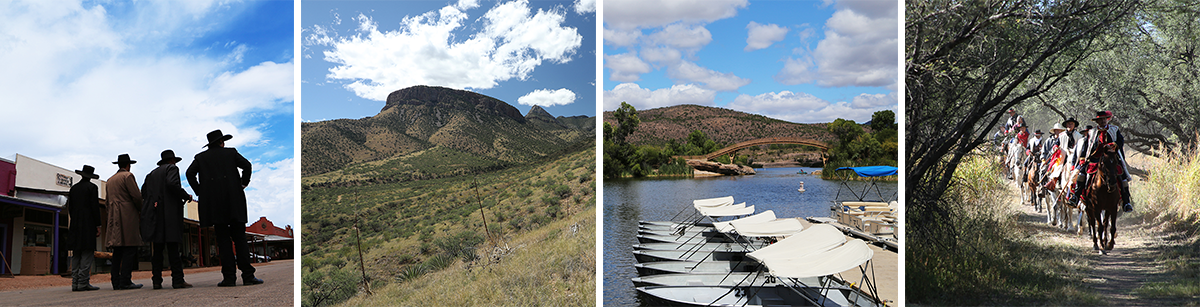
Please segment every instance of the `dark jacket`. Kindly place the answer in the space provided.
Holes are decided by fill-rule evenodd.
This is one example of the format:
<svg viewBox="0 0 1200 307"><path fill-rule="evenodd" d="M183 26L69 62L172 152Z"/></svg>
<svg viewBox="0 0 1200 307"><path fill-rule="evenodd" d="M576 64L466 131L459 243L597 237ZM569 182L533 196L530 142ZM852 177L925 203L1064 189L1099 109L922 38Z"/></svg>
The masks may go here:
<svg viewBox="0 0 1200 307"><path fill-rule="evenodd" d="M89 178L85 178L71 187L67 204L70 220L68 243L68 249L80 252L91 252L96 250L97 227L101 225L101 218L99 201L99 189Z"/></svg>
<svg viewBox="0 0 1200 307"><path fill-rule="evenodd" d="M182 187L178 167L172 164L162 164L147 175L142 187L142 193L145 200L142 211L143 217L142 222L143 228L142 233L144 241L156 243L173 242L181 242L183 230L185 226L183 222L183 205L190 197Z"/></svg>
<svg viewBox="0 0 1200 307"><path fill-rule="evenodd" d="M198 197L200 220L201 226L205 227L217 224L236 224L244 226L247 221L246 197L244 191L244 186L248 186L252 172L250 162L232 148L214 148L210 148L196 155L192 163L186 171L188 181ZM242 171L239 177L239 167Z"/></svg>

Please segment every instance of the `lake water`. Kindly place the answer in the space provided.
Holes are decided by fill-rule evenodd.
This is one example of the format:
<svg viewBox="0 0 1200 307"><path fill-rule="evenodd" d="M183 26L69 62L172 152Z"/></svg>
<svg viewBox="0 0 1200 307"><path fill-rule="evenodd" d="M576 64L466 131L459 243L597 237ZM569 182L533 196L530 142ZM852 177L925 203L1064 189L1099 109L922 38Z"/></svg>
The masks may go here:
<svg viewBox="0 0 1200 307"><path fill-rule="evenodd" d="M728 176L700 178L662 179L625 179L604 181L604 237L604 305L609 306L635 306L641 304L630 279L638 276L633 266L636 262L632 254L632 245L637 243L636 235L638 220L653 221L669 220L682 210L694 211L692 201L696 199L733 196L736 203L746 202L747 206L754 205L756 213L772 209L779 218L800 217L829 217L829 209L841 189L841 200L855 200L841 185L841 181L827 181L815 176L796 174L802 169L810 173L820 168L773 168L769 169L756 169L759 174L746 176ZM897 182L878 182L880 193L885 201L896 200ZM869 183L861 182L849 182L849 186L860 194ZM880 200L874 189L870 189L866 200ZM796 190L803 181L806 192L801 193Z"/></svg>

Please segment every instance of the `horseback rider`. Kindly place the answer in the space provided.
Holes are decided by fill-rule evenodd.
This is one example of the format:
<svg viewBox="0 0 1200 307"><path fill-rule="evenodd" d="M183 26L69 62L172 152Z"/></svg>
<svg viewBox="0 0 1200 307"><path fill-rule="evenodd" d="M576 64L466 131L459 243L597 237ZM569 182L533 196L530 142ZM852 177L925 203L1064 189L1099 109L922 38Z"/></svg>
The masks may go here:
<svg viewBox="0 0 1200 307"><path fill-rule="evenodd" d="M1060 137L1060 145L1064 148L1074 148L1077 140L1081 139L1083 136L1077 130L1079 123L1072 117L1070 117L1061 124L1068 130ZM1061 145L1062 144L1066 144L1065 146Z"/></svg>
<svg viewBox="0 0 1200 307"><path fill-rule="evenodd" d="M1058 176L1063 168L1059 167L1065 159L1065 149L1066 144L1063 140L1067 130L1061 123L1055 123L1051 129L1051 136L1046 140L1042 146L1041 158L1043 162L1040 169L1045 170L1042 177L1052 178Z"/></svg>
<svg viewBox="0 0 1200 307"><path fill-rule="evenodd" d="M1034 131L1033 138L1029 138L1026 148L1026 158L1023 164L1027 169L1032 169L1036 170L1041 161L1041 148L1043 132L1039 129ZM1026 176L1022 176L1024 182L1028 180Z"/></svg>
<svg viewBox="0 0 1200 307"><path fill-rule="evenodd" d="M1130 178L1123 151L1124 139L1117 126L1108 123L1114 114L1110 111L1098 111L1093 119L1097 125L1095 129L1087 131L1086 149L1080 154L1081 160L1086 159L1086 163L1095 163L1099 161L1100 156L1089 156L1098 150L1105 150L1116 154L1120 163L1118 172L1120 176L1123 211L1128 212L1133 211L1128 184ZM1069 201L1073 203L1078 202L1082 195L1086 183L1090 176L1087 172L1080 172L1076 179L1077 188Z"/></svg>
<svg viewBox="0 0 1200 307"><path fill-rule="evenodd" d="M1024 118L1018 114L1015 109L1010 108L1007 113L1011 116L1010 117L1005 124L1006 134L1017 133L1016 129L1026 126Z"/></svg>

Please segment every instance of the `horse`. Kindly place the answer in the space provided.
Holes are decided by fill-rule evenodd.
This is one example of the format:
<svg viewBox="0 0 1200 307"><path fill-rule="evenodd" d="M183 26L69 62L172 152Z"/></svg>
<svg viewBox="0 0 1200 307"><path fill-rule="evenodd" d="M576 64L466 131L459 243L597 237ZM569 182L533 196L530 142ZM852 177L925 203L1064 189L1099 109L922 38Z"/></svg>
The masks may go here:
<svg viewBox="0 0 1200 307"><path fill-rule="evenodd" d="M1078 169L1073 169L1069 170L1060 170L1060 176L1052 176L1047 190L1050 196L1048 198L1051 202L1048 214L1047 223L1060 227L1066 231L1070 232L1074 230L1076 234L1081 234L1085 220L1083 211L1080 203L1069 203L1068 200L1072 193L1072 189L1073 179L1079 171ZM1061 167L1070 168L1067 164Z"/></svg>
<svg viewBox="0 0 1200 307"><path fill-rule="evenodd" d="M1022 163L1025 157L1025 149L1014 141L1006 142L1006 146L1005 167L1006 174L1009 179L1016 181L1023 173L1023 167Z"/></svg>
<svg viewBox="0 0 1200 307"><path fill-rule="evenodd" d="M1093 240L1093 249L1105 254L1115 246L1116 227L1115 222L1118 213L1122 187L1116 170L1111 168L1117 167L1119 162L1113 157L1116 153L1110 153L1100 148L1096 154L1102 155L1099 161L1094 164L1095 172L1091 177L1087 185L1088 189L1083 201L1088 215L1090 232Z"/></svg>
<svg viewBox="0 0 1200 307"><path fill-rule="evenodd" d="M1034 206L1037 212L1042 212L1042 204L1045 198L1044 190L1041 186L1041 174L1040 169L1038 166L1040 163L1035 155L1029 162L1032 166L1027 166L1024 175L1025 180L1021 186L1023 200L1028 200L1030 205Z"/></svg>

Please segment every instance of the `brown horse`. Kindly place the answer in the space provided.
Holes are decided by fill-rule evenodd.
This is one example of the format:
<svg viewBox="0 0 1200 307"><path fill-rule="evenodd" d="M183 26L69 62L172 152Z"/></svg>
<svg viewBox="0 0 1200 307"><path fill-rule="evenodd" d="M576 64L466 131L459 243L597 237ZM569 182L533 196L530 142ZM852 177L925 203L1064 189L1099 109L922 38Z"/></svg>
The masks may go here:
<svg viewBox="0 0 1200 307"><path fill-rule="evenodd" d="M1089 226L1093 241L1093 250L1100 250L1103 246L1103 252L1112 249L1115 244L1116 228L1115 221L1119 208L1122 187L1114 169L1109 168L1116 166L1115 154L1105 152L1096 153L1102 156L1096 166L1096 171L1089 180L1087 194L1084 201L1089 221Z"/></svg>
<svg viewBox="0 0 1200 307"><path fill-rule="evenodd" d="M1040 182L1039 181L1039 173L1036 161L1032 167L1026 167L1024 176L1025 178L1024 186L1022 188L1023 194L1027 195L1028 200L1030 205L1034 206L1037 212L1042 212L1042 207L1041 205L1043 196Z"/></svg>

